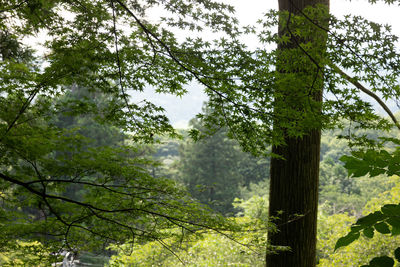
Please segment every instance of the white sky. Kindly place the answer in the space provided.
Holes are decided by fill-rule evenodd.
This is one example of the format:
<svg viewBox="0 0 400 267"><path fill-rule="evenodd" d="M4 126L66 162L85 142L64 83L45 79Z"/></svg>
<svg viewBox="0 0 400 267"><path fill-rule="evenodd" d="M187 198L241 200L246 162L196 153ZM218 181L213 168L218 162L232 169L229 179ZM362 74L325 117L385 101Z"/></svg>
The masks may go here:
<svg viewBox="0 0 400 267"><path fill-rule="evenodd" d="M208 99L203 93L200 86L194 84L188 87L189 93L180 99L174 96L156 94L153 92L148 92L146 95L147 98L155 103L164 107L173 125L178 128L186 128L188 121L201 111L202 103ZM390 6L382 3L371 5L365 0L335 0L331 0L331 5L330 7L331 13L338 17L348 14L359 15L376 22L379 23L392 25L392 32L400 37L400 7L392 5ZM233 0L227 2L236 7L236 14L240 21L245 25L250 25L255 23L262 15L270 9L278 9L278 0Z"/></svg>

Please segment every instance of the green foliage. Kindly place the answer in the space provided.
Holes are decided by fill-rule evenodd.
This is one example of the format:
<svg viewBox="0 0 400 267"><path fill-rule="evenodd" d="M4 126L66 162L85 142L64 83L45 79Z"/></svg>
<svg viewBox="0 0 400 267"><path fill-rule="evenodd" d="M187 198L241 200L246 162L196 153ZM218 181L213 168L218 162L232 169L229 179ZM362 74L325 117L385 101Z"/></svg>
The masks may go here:
<svg viewBox="0 0 400 267"><path fill-rule="evenodd" d="M327 215L322 212L319 217L318 234L318 246L319 266L357 266L368 264L375 256L384 257L382 256L394 257L394 252L400 245L400 237L396 235L383 234L388 231L384 225L381 229L378 225L379 232L373 225L375 220L374 215L367 218L364 222L369 225L362 230L356 222L358 218L344 214ZM399 180L395 177L395 186L391 189L370 200L365 206L362 214L373 214L376 212L381 212L381 207L387 203L400 202L399 187ZM348 229L351 225L351 235L348 235ZM337 246L348 243L346 246L342 246L336 250ZM357 240L352 240L357 236ZM388 229L392 229L390 225Z"/></svg>
<svg viewBox="0 0 400 267"><path fill-rule="evenodd" d="M340 235L336 235L337 239L333 249L338 249L336 253L329 256L331 262L347 262L343 259L353 260L355 263L364 264L370 260L369 266L375 266L382 261L385 262L380 264L388 264L392 262L387 255L392 256L396 248L400 246L398 226L400 226L398 222L399 208L397 204L387 204L390 203L400 203L399 186L399 178L394 176L395 185L391 190L387 191L372 199L366 205L363 213L368 215L362 217L357 220L353 219L350 232L345 235L347 226L343 226ZM357 256L358 251L364 250L364 255L370 255L370 258ZM370 259L375 255L381 255L375 259ZM343 236L338 238L341 234Z"/></svg>
<svg viewBox="0 0 400 267"><path fill-rule="evenodd" d="M266 221L264 217L260 216L258 212L254 213L255 210L263 209L265 214L265 206L260 207L256 201L246 201L248 202L238 204L243 210L244 217L235 218L235 221L241 226L240 231L217 234L214 232L206 231L197 232L185 241L178 239L170 238L157 241L159 242L136 243L132 244L128 243L121 246L114 246L112 247L118 254L111 257L109 266L205 266L265 266L265 256L267 245L266 237L268 228L273 229L273 225L266 225ZM271 253L271 247L267 250Z"/></svg>
<svg viewBox="0 0 400 267"><path fill-rule="evenodd" d="M395 263L393 259L387 256L383 256L379 257L376 257L369 262L369 265L364 265L361 267L390 267L394 266L394 262Z"/></svg>
<svg viewBox="0 0 400 267"><path fill-rule="evenodd" d="M129 239L139 242L168 238L182 233L163 231L172 227L178 227L190 231L202 229L230 229L233 224L193 201L175 181L152 176L151 169L158 164L146 155L147 149L143 144L156 142L155 136L164 135L177 136L162 108L148 101L137 102L129 99L128 90L142 91L153 85L156 91L180 95L187 91L182 87L195 77L181 67L184 57L174 53L186 49L173 35L171 28L198 31L204 28L224 31L228 36L236 32L235 20L228 15L233 11L230 6L206 0L195 3L184 0L171 3L124 1L40 1L1 1L0 41L0 190L2 198L0 209L0 249L10 246L16 240L38 240L51 251L57 251L61 248L73 251L97 251L111 243L122 243ZM151 25L144 20L149 8L164 6L163 24ZM38 51L33 51L23 41L29 38L39 40ZM46 38L37 38L45 30ZM129 31L121 30L128 25Z"/></svg>
<svg viewBox="0 0 400 267"><path fill-rule="evenodd" d="M355 224L352 225L351 230L347 235L339 239L335 247L335 250L343 246L347 246L348 245L359 238L361 230L365 236L369 238L372 238L374 234L374 230L382 234L390 234L393 236L400 234L400 222L399 218L400 210L400 204L386 204L381 207L380 211L376 211L365 216L357 220Z"/></svg>
<svg viewBox="0 0 400 267"><path fill-rule="evenodd" d="M173 248L176 255L165 249L161 243L152 242L139 246L130 247L128 246L123 247L118 250L119 254L111 257L110 266L203 266L225 266L229 265L240 266L264 266L264 256L265 250L261 247L266 247L266 243L259 240L259 250L250 249L236 242L246 243L253 238L264 239L265 241L265 236L246 233L240 237L236 236L235 241L225 236L211 233L204 233L201 237L189 243L176 243L173 245L168 242L168 240L164 240L165 244ZM129 254L129 249L133 249L133 253Z"/></svg>
<svg viewBox="0 0 400 267"><path fill-rule="evenodd" d="M372 22L357 16L346 16L342 21L329 14L324 6L313 7L306 8L299 16L271 11L260 20L260 25L249 27L246 32L259 40L259 45L254 49L249 49L241 43L235 40L224 39L211 44L197 40L187 40L191 47L209 44L211 49L202 53L202 58L206 61L197 69L206 76L202 81L210 98L208 105L213 112L201 116L207 128L217 129L221 126L226 126L231 136L235 136L243 147L252 152L266 154L268 144L283 144L284 128L286 136L301 137L309 128L330 129L337 127L349 130L350 135L345 134L351 142L367 144L370 140L367 135L354 135L353 129L377 129L390 130L392 124L386 119L378 115L371 104L360 96L360 88L355 85L360 82L373 93L379 92L383 100L399 98L398 81L400 56L395 45L397 38L390 31L390 27ZM322 83L327 96L322 104L309 98L321 88ZM276 35L275 30L278 26L285 30L285 34ZM353 77L346 76L341 70L352 73ZM308 40L295 43L288 43L293 40ZM299 73L298 69L305 70ZM322 68L324 73L321 78Z"/></svg>
<svg viewBox="0 0 400 267"><path fill-rule="evenodd" d="M395 147L395 150L391 153L384 149L377 150L371 149L352 152L352 156L344 156L341 158L349 172L349 175L352 175L356 177L368 174L372 177L382 174L393 175L398 175L400 168L398 165L398 156L400 152L399 147ZM359 237L361 230L368 237L373 236L373 231L375 230L383 234L392 234L392 236L400 234L400 222L399 218L400 212L400 204L387 204L379 208L381 209L359 219L352 227L350 232L345 236L339 239L335 248L336 249L343 246L346 246L351 243ZM390 141L398 144L399 140L392 138L384 138L383 141Z"/></svg>
<svg viewBox="0 0 400 267"><path fill-rule="evenodd" d="M246 200L235 198L233 205L236 208L243 210L243 211L237 213L238 216L243 216L247 217L260 219L262 221L268 221L268 194L262 195L264 196L255 195Z"/></svg>
<svg viewBox="0 0 400 267"><path fill-rule="evenodd" d="M345 212L356 216L357 217L361 216L362 209L370 199L390 189L394 185L388 181L386 175L380 175L370 179L368 175L360 177L349 177L344 163L339 160L341 158L350 157L351 151L346 140L337 138L338 135L343 135L343 131L339 130L333 131L324 131L322 136L321 145L320 178L319 176L320 183L319 202L324 208L324 212L328 214L332 214ZM367 135L372 140L379 140L377 136L384 136L388 137L394 134L379 131L370 130L362 132ZM360 135L361 131L357 131L356 135Z"/></svg>
<svg viewBox="0 0 400 267"><path fill-rule="evenodd" d="M194 143L189 141L182 147L179 166L179 175L180 179L193 197L217 211L225 215L234 213L232 203L239 194L239 188L249 186L251 182L255 183L267 179L268 175L269 161L264 158L257 158L248 153L243 152L236 141L228 138L226 129L220 129L211 136L204 136L206 130L200 120L195 119L191 121L191 126L205 137Z"/></svg>
<svg viewBox="0 0 400 267"><path fill-rule="evenodd" d="M320 211L318 216L317 241L317 253L320 264L320 266L332 266L339 265L336 258L332 259L333 255L332 254L335 243L338 237L346 233L346 228L354 221L354 217L352 217L345 213L339 214L328 215ZM341 260L345 259L342 254L337 259ZM323 210L323 207L320 207L320 210ZM343 264L345 267L345 263L349 261L348 260Z"/></svg>
<svg viewBox="0 0 400 267"><path fill-rule="evenodd" d="M43 266L43 267L51 265L53 263L61 260L60 257L55 256L50 254L51 251L47 249L44 245L36 241L34 242L26 242L18 240L11 243L6 247L2 247L0 251L0 265L5 267L18 266Z"/></svg>

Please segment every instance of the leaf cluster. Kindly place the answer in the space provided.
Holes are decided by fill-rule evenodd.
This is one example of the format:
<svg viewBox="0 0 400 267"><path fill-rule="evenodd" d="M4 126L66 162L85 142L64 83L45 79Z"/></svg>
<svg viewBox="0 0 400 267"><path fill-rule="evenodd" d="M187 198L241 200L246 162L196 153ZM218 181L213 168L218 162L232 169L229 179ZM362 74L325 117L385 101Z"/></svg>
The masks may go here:
<svg viewBox="0 0 400 267"><path fill-rule="evenodd" d="M400 234L400 204L387 204L382 206L379 210L360 218L351 227L350 233L338 239L335 246L335 250L341 247L349 245L360 237L361 233L368 238L373 238L375 231L384 234L391 234L392 237ZM362 176L368 174L372 177L382 174L386 174L390 176L399 174L398 158L399 148L396 146L394 150L389 152L383 148L379 150L368 149L364 151L357 151L352 153L352 156L344 156L340 159L345 163L344 167L348 170L349 175L356 177ZM368 266L394 266L394 260L386 255L372 259ZM400 140L393 138L383 138L384 141L389 141L397 145ZM397 248L394 253L396 260L400 261L400 248Z"/></svg>

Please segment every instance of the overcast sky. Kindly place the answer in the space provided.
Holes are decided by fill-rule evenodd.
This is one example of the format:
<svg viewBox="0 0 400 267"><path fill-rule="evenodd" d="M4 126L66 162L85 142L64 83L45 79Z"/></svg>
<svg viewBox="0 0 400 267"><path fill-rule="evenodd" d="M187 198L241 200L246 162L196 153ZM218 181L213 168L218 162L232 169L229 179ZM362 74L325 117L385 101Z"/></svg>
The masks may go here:
<svg viewBox="0 0 400 267"><path fill-rule="evenodd" d="M146 98L165 108L168 116L175 127L180 128L187 127L188 121L201 111L202 103L208 99L204 95L200 86L195 84L188 86L189 93L181 98L174 96L156 94L149 89L146 93ZM331 0L331 13L338 17L348 14L360 15L368 19L379 23L392 25L393 33L400 37L400 22L399 18L400 10L399 6L389 6L382 3L371 5L365 0L355 0L351 1L345 0ZM228 2L236 7L236 15L242 23L247 25L255 23L262 15L270 9L278 9L278 0L232 0ZM135 94L134 98L140 98L141 96Z"/></svg>

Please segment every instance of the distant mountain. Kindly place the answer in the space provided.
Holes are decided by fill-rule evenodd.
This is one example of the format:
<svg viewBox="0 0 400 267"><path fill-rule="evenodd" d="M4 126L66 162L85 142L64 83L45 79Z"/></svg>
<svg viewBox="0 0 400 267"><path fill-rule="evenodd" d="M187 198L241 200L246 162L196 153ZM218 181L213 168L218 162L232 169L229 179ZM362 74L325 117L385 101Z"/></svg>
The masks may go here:
<svg viewBox="0 0 400 267"><path fill-rule="evenodd" d="M208 99L201 85L196 83L192 83L186 87L188 93L181 97L169 94L156 93L154 89L150 87L143 92L130 92L133 101L136 103L146 99L157 105L161 106L166 110L166 114L174 127L182 129L187 128L190 120L196 116L196 114L200 113L204 102ZM368 101L373 105L377 112L383 116L388 116L375 100L361 92L362 99ZM399 108L394 101L387 101L386 105L390 108L393 113L398 113ZM330 98L335 98L328 93L325 97Z"/></svg>
<svg viewBox="0 0 400 267"><path fill-rule="evenodd" d="M155 92L154 88L149 88L142 92L130 92L133 101L136 103L146 99L151 102L162 107L166 110L166 114L175 128L187 128L190 120L196 116L196 114L200 113L204 102L207 101L207 96L204 94L203 89L199 84L194 83L187 86L188 93L181 97L179 97L169 94L163 94Z"/></svg>

